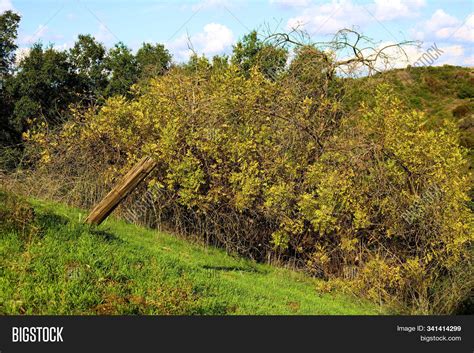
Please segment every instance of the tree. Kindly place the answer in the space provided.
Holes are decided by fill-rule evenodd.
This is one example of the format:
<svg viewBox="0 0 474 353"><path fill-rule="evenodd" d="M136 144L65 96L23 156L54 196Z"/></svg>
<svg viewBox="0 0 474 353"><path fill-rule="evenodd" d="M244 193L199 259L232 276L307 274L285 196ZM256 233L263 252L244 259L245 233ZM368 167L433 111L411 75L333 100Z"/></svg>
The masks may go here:
<svg viewBox="0 0 474 353"><path fill-rule="evenodd" d="M68 55L74 71L77 75L78 83L77 90L84 94L87 100L91 101L103 95L108 82L106 68L105 64L106 52L105 46L96 41L94 37L90 35L79 35L74 47L70 50Z"/></svg>
<svg viewBox="0 0 474 353"><path fill-rule="evenodd" d="M138 68L139 72L141 78L149 78L155 76L161 75L169 68L171 61L171 55L167 49L161 44L157 44L153 45L149 43L143 43L142 47L137 51L136 58Z"/></svg>
<svg viewBox="0 0 474 353"><path fill-rule="evenodd" d="M286 63L288 54L286 48L279 48L269 43L266 43L257 38L257 31L253 31L244 36L242 40L237 43L233 48L233 53L231 58L231 62L239 67L247 76L249 73L251 68L257 65L260 69L267 77L274 78L280 70L284 68Z"/></svg>
<svg viewBox="0 0 474 353"><path fill-rule="evenodd" d="M12 11L7 11L0 15L0 126L3 126L0 130L0 145L7 145L19 142L18 141L19 137L12 125L10 121L10 117L13 107L13 103L12 98L8 94L5 87L7 83L8 78L11 77L15 60L15 52L17 48L15 41L17 37L17 31L20 20L20 16Z"/></svg>
<svg viewBox="0 0 474 353"><path fill-rule="evenodd" d="M17 31L20 20L20 16L12 11L7 11L0 16L0 86L7 74L10 74L15 60L15 52L17 48L15 41L17 37Z"/></svg>
<svg viewBox="0 0 474 353"><path fill-rule="evenodd" d="M212 66L214 70L224 70L228 68L229 64L229 59L227 55L214 55L212 59Z"/></svg>
<svg viewBox="0 0 474 353"><path fill-rule="evenodd" d="M15 99L14 110L11 119L16 131L20 133L27 129L29 120L41 118L46 122L53 125L61 123L66 118L65 114L69 105L78 99L75 89L77 82L76 77L72 69L66 52L58 51L51 47L43 48L42 44L38 43L33 45L28 56L23 59L19 65L18 72L7 88L12 97Z"/></svg>
<svg viewBox="0 0 474 353"><path fill-rule="evenodd" d="M208 71L211 67L211 65L208 59L208 58L203 55L199 56L195 53L193 53L190 57L187 62L182 65L185 71L189 73L194 72L198 72L203 73Z"/></svg>
<svg viewBox="0 0 474 353"><path fill-rule="evenodd" d="M136 58L128 47L127 47L121 42L119 42L110 50L106 58L106 66L110 72L109 81L106 91L106 96L119 95L128 95L129 88L135 83L137 82L139 71Z"/></svg>

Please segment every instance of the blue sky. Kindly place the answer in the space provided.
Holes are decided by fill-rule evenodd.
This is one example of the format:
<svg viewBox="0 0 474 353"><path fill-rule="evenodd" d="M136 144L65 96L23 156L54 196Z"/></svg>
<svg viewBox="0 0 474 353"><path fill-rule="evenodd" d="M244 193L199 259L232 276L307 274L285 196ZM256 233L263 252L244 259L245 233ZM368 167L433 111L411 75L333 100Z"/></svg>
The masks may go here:
<svg viewBox="0 0 474 353"><path fill-rule="evenodd" d="M184 61L189 55L189 42L196 52L210 56L229 52L236 41L252 29L257 29L262 33L267 29L282 31L296 27L303 28L316 40L329 39L329 35L342 27L356 28L368 36L386 44L406 40L422 40L421 48L409 48L407 52L411 64L429 47L436 43L443 53L433 65L452 64L474 67L473 45L474 41L474 1L466 0L439 1L419 0L328 0L320 1L302 0L251 0L229 1L225 0L161 1L145 0L133 1L117 0L0 0L0 13L10 8L21 14L22 18L19 33L20 51L24 51L36 41L66 49L72 46L79 33L89 33L109 47L119 40L135 50L144 42L157 42L165 44L171 51L175 61Z"/></svg>

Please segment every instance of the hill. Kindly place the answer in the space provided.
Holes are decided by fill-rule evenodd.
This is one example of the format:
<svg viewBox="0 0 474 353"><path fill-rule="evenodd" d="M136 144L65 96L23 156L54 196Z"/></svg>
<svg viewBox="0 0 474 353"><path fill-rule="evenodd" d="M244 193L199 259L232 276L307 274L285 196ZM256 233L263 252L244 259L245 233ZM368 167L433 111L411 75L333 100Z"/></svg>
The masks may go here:
<svg viewBox="0 0 474 353"><path fill-rule="evenodd" d="M351 295L337 292L323 293L319 289L324 287L324 282L308 277L301 273L268 265L257 264L249 260L231 256L221 250L192 243L166 233L142 228L114 219L109 219L99 228L90 228L82 224L85 215L82 211L64 206L35 200L28 202L0 192L0 256L2 260L0 291L2 298L0 302L0 313L5 314L183 314L213 315L242 314L346 314L378 314L387 310Z"/></svg>
<svg viewBox="0 0 474 353"><path fill-rule="evenodd" d="M373 95L374 86L381 82L387 82L403 100L408 107L425 112L430 119L431 124L436 124L444 119L455 120L460 129L460 142L462 146L470 150L471 165L473 161L474 135L474 72L472 68L445 65L440 67L412 67L392 70L375 75L371 81L366 78L357 79L357 84L352 85L355 91L353 94L355 98L352 102L355 106L359 104L361 99L366 100Z"/></svg>

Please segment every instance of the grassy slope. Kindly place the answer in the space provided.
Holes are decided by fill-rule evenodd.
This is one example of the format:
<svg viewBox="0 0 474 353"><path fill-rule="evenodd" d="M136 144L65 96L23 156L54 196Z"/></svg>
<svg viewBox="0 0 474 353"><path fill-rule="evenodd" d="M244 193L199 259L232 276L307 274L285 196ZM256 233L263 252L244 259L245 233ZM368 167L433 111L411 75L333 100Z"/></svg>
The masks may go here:
<svg viewBox="0 0 474 353"><path fill-rule="evenodd" d="M424 67L390 70L372 77L375 84L379 83L383 81L389 83L400 96L402 97L409 107L425 111L430 116L437 119L453 118L452 110L460 105L467 104L472 110L472 106L474 95L474 72L472 68L459 67L446 65L441 67ZM355 91L359 93L359 98L364 95L366 100L373 96L373 86L363 87L368 78L357 79L358 84L353 87ZM470 113L474 112L470 109Z"/></svg>
<svg viewBox="0 0 474 353"><path fill-rule="evenodd" d="M244 259L232 257L218 249L197 245L164 233L145 229L116 220L110 219L97 230L92 230L80 223L82 215L79 211L59 205L32 200L35 210L35 223L42 230L31 238L0 228L0 255L1 259L0 280L0 312L10 314L290 314L380 314L380 307L354 297L339 293L318 293L317 281L294 271L255 263Z"/></svg>

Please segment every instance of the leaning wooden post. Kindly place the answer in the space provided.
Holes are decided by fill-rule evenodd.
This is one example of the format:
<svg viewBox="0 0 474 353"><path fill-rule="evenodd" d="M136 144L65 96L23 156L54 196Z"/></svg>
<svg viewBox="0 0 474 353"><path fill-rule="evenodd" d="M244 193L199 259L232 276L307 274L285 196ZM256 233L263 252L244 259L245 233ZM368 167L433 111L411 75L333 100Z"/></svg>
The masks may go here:
<svg viewBox="0 0 474 353"><path fill-rule="evenodd" d="M153 169L156 165L156 163L151 157L144 157L125 175L120 180L114 187L94 208L86 219L84 223L100 225L129 193L134 190L137 186Z"/></svg>

